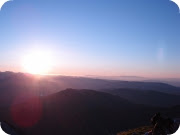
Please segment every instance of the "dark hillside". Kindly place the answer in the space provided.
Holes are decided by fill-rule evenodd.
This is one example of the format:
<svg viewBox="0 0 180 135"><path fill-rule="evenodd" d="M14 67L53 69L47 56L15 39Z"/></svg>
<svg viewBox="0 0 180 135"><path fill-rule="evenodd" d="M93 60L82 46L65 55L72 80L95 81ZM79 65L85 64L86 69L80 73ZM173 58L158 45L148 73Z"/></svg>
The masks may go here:
<svg viewBox="0 0 180 135"><path fill-rule="evenodd" d="M5 108L1 108L0 118L16 125L17 130L23 135L48 135L53 133L53 135L57 135L61 134L66 135L106 135L111 133L115 133L129 129L149 124L149 120L152 115L157 112L167 112L167 114L174 117L178 117L180 108L178 106L174 108L157 108L141 105L137 105L130 102L117 96L112 95L107 93L99 92L91 90L78 90L69 89L44 97L39 97L41 98L34 97L27 99L24 103L18 104L13 104L6 109Z"/></svg>
<svg viewBox="0 0 180 135"><path fill-rule="evenodd" d="M113 90L105 90L103 91L111 94L116 95L117 95L130 101L131 102L138 104L144 104L154 106L165 107L169 107L173 106L180 105L180 95L176 95L164 93L161 92L148 90L148 91L143 90L131 89L115 89Z"/></svg>

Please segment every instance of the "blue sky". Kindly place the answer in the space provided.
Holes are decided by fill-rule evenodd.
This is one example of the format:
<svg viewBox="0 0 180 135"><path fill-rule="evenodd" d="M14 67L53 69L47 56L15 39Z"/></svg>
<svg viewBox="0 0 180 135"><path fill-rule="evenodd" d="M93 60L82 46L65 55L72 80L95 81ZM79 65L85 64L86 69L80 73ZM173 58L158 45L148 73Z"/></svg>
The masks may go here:
<svg viewBox="0 0 180 135"><path fill-rule="evenodd" d="M46 50L51 51L53 55L53 59L55 63L50 73L56 74L77 75L107 75L114 76L125 75L134 76L175 78L180 77L180 23L180 15L178 7L176 4L167 0L15 0L12 2L7 2L2 8L0 12L0 70L2 71L9 70L17 72L24 72L21 66L21 60L29 51L42 50Z"/></svg>

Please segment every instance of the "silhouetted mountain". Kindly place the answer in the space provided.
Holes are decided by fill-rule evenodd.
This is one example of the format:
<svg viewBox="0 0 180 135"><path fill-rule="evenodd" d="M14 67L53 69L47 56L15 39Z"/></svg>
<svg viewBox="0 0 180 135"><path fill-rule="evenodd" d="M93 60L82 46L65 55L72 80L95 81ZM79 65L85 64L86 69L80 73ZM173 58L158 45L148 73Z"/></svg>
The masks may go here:
<svg viewBox="0 0 180 135"><path fill-rule="evenodd" d="M0 106L5 106L9 104L15 100L18 99L18 102L21 102L25 100L23 99L30 98L36 96L40 96L57 92L56 89L61 90L60 86L58 86L58 84L52 81L51 80L48 76L48 78L45 76L40 76L28 74L19 73L7 72L0 72Z"/></svg>
<svg viewBox="0 0 180 135"><path fill-rule="evenodd" d="M90 75L86 75L86 77L99 79L114 80L129 81L142 81L147 80L147 78L138 76L102 76Z"/></svg>
<svg viewBox="0 0 180 135"><path fill-rule="evenodd" d="M150 82L161 82L171 85L178 87L180 87L180 79L178 78L169 78L165 79L159 78L161 79L147 79L143 81Z"/></svg>
<svg viewBox="0 0 180 135"><path fill-rule="evenodd" d="M166 84L162 83L150 82L138 82L120 81L107 80L95 79L90 78L76 77L66 77L58 76L54 78L57 82L58 81L62 82L65 87L79 89L92 89L96 90L107 89L115 88L113 89L120 88L130 88L144 90L151 90L174 94L180 94L180 88L176 87Z"/></svg>
<svg viewBox="0 0 180 135"><path fill-rule="evenodd" d="M165 93L173 94L177 94L180 95L180 88L176 87L166 84L162 83L140 82L117 81L108 80L96 79L79 77L57 76L49 76L35 75L19 73L5 72L0 72L0 92L1 90L0 100L6 102L4 101L10 102L11 99L21 96L22 100L24 98L28 98L35 95L38 96L43 96L58 92L59 91L69 88L78 89L91 89L99 91L101 91L105 89L111 89L128 88L142 90L150 90L157 91ZM2 97L6 97L5 99Z"/></svg>
<svg viewBox="0 0 180 135"><path fill-rule="evenodd" d="M117 96L106 93L89 90L80 90L68 89L48 96L38 98L34 97L28 99L24 102L19 104L13 103L7 108L0 109L0 110L4 110L0 114L0 119L8 121L9 123L13 123L18 131L23 135L51 135L49 134L58 135L60 134L65 135L107 135L111 133L116 133L120 131L149 124L149 120L152 115L156 112L164 112L171 116L175 117L179 117L180 108L177 106L174 108L165 109L167 108L158 108L141 105L137 105Z"/></svg>
<svg viewBox="0 0 180 135"><path fill-rule="evenodd" d="M139 104L144 104L154 106L166 107L171 106L180 105L180 95L174 95L160 92L154 91L148 91L133 89L116 89L112 90L105 90L105 92L110 93L114 95L117 95L130 101L131 102Z"/></svg>
<svg viewBox="0 0 180 135"><path fill-rule="evenodd" d="M152 82L165 83L176 87L180 87L180 78L148 78L137 76L102 76L90 75L86 75L86 77L100 79L112 80L127 81L133 81L138 82L136 81L140 82L138 81L143 82Z"/></svg>

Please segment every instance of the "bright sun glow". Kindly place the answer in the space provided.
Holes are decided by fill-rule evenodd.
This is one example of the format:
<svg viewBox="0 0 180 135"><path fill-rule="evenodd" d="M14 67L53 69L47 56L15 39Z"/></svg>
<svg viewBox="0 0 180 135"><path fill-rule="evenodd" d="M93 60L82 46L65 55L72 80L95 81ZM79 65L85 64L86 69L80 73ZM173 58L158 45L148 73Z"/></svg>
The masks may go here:
<svg viewBox="0 0 180 135"><path fill-rule="evenodd" d="M33 52L25 56L24 55L23 62L23 67L26 72L34 74L46 74L51 70L52 66L52 58L50 54L46 52L38 51L40 52Z"/></svg>

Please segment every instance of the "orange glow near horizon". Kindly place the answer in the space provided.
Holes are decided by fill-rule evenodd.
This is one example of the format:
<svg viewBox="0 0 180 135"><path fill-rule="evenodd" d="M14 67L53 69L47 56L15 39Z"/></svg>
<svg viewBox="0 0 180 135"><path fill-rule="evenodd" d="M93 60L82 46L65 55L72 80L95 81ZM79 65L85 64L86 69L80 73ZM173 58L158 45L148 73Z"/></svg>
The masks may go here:
<svg viewBox="0 0 180 135"><path fill-rule="evenodd" d="M33 74L50 75L56 75L73 76L95 76L93 77L100 76L109 77L124 76L135 76L149 78L153 78L155 79L162 78L160 79L165 78L163 79L170 78L180 78L180 75L175 73L171 73L155 72L148 72L150 73L144 72L137 72L135 73L131 71L131 72L129 71L123 72L123 69L122 72L113 72L113 73L110 71L102 72L102 70L97 69L96 71L89 69L82 69L66 68L58 67L60 68L55 68L51 66L47 68L42 67L43 69L44 70L40 70L41 64L40 67L36 69L33 65L31 69L31 65L29 64L26 65L30 65L26 67L25 64L27 62L24 62L22 67L13 68L9 67L5 69L1 68L0 71L3 72L9 71L14 72L21 72ZM36 63L35 61L34 63ZM20 69L22 70L19 70Z"/></svg>

